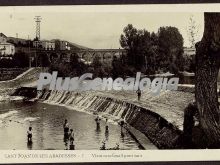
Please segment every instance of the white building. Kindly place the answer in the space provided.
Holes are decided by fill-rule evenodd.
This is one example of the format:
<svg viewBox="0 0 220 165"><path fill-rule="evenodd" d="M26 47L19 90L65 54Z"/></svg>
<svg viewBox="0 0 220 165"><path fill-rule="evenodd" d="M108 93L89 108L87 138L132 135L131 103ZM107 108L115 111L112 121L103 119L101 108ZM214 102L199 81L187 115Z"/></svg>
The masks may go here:
<svg viewBox="0 0 220 165"><path fill-rule="evenodd" d="M7 37L2 33L0 33L0 56L2 57L10 55L14 55L15 53L15 46L12 44L7 42Z"/></svg>
<svg viewBox="0 0 220 165"><path fill-rule="evenodd" d="M14 55L15 53L15 48L13 44L9 43L0 43L0 54L1 56L8 55Z"/></svg>

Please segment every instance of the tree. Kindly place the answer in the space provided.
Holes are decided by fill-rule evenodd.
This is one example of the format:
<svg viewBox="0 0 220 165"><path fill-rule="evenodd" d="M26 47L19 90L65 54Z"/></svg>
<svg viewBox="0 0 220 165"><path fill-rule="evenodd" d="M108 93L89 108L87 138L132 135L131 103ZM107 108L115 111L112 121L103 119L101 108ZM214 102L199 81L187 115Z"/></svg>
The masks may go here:
<svg viewBox="0 0 220 165"><path fill-rule="evenodd" d="M24 67L28 67L29 65L29 58L27 54L23 52L19 52L15 53L12 59L12 60L14 66L12 67L19 67L23 68Z"/></svg>
<svg viewBox="0 0 220 165"><path fill-rule="evenodd" d="M41 53L37 56L38 58L37 57L38 64L42 67L48 67L50 65L50 61L48 55L43 53Z"/></svg>
<svg viewBox="0 0 220 165"><path fill-rule="evenodd" d="M94 67L100 68L102 65L101 60L100 62L100 57L96 56L95 56L93 60L92 65Z"/></svg>
<svg viewBox="0 0 220 165"><path fill-rule="evenodd" d="M196 40L198 36L199 28L198 30L198 25L197 25L195 20L193 16L191 16L189 20L189 25L187 29L189 40L191 49L192 48L196 47L195 46Z"/></svg>
<svg viewBox="0 0 220 165"><path fill-rule="evenodd" d="M167 71L176 72L179 70L183 70L183 61L182 63L183 57L183 38L179 31L176 27L172 27L168 26L166 27L160 27L158 31L158 49L159 55L158 59L160 67L164 68L163 69L163 71ZM176 68L174 71L173 68Z"/></svg>
<svg viewBox="0 0 220 165"><path fill-rule="evenodd" d="M102 76L106 75L104 68L104 66L100 60L100 57L99 56L95 56L91 65L94 69L94 73L93 71L94 75L92 76L97 77L104 77Z"/></svg>
<svg viewBox="0 0 220 165"><path fill-rule="evenodd" d="M220 66L220 13L205 13L204 16L205 25L204 28L204 32L202 40L196 44L196 71L195 75L196 79L195 90L196 104L199 112L199 116L200 124L205 133L208 140L208 147L212 148L216 148L220 147L220 114L218 102L217 87L217 78Z"/></svg>
<svg viewBox="0 0 220 165"><path fill-rule="evenodd" d="M142 30L138 30L135 28L134 28L132 24L128 24L123 30L124 34L121 35L120 39L120 43L123 48L127 50L127 64L131 66L132 66L138 70L146 69L146 64L152 64L148 61L150 61L150 55L152 55L149 51L152 45L151 36L150 32L144 29ZM150 67L150 66L151 65L147 66Z"/></svg>
<svg viewBox="0 0 220 165"><path fill-rule="evenodd" d="M124 70L125 65L123 65L121 60L119 57L119 59L115 56L114 55L112 62L112 72L111 70L112 76L114 79L120 76L121 77L122 76L123 78L124 74L123 76Z"/></svg>
<svg viewBox="0 0 220 165"><path fill-rule="evenodd" d="M70 71L69 71L71 76L79 76L84 73L87 67L83 62L79 60L79 56L75 53L71 55L70 60L70 62L71 63L65 64L70 66Z"/></svg>
<svg viewBox="0 0 220 165"><path fill-rule="evenodd" d="M14 67L14 65L11 59L3 58L1 59L0 60L0 67L3 68L10 68Z"/></svg>

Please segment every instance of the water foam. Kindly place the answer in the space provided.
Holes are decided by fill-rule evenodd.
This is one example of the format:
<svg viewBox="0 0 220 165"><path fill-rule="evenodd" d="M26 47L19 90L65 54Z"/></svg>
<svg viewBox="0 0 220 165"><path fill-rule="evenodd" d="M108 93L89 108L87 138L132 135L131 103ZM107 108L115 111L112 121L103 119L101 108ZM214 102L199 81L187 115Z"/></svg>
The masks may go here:
<svg viewBox="0 0 220 165"><path fill-rule="evenodd" d="M12 110L14 111L5 112L7 113L0 114L0 119L2 120L8 117L13 115L14 114L18 112L19 111Z"/></svg>
<svg viewBox="0 0 220 165"><path fill-rule="evenodd" d="M39 117L27 117L23 120L26 121L35 121L41 118Z"/></svg>

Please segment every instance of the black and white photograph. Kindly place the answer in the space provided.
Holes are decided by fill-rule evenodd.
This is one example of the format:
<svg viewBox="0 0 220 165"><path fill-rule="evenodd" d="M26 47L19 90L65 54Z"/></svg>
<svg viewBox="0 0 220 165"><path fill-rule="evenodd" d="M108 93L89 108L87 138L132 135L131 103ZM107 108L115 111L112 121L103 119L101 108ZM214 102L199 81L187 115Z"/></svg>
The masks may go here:
<svg viewBox="0 0 220 165"><path fill-rule="evenodd" d="M69 7L57 7L55 11L49 7L44 10L38 7L2 7L0 18L1 23L0 32L0 150L153 150L164 149L168 150L177 149L220 149L220 72L220 12L159 12L150 12L142 7L140 11L131 11L89 10L88 6L81 10L76 6Z"/></svg>

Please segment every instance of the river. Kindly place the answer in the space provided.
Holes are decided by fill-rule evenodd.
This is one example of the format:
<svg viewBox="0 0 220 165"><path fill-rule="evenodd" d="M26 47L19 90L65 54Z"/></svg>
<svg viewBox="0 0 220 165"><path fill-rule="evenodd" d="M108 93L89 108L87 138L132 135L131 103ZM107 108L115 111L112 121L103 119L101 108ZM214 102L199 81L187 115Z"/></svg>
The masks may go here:
<svg viewBox="0 0 220 165"><path fill-rule="evenodd" d="M65 143L63 139L63 123L66 118L68 120L70 125L74 132L75 136L75 150L99 150L102 145L104 140L106 141L106 147L109 148L115 147L118 142L120 149L124 149L128 150L133 149L140 149L139 145L131 136L126 130L123 130L123 137L121 133L121 129L118 125L113 123L109 123L109 134L105 134L105 121L101 121L101 129L99 130L96 129L95 116L90 114L69 109L63 106L52 105L38 102L36 103L12 102L0 102L0 149L3 150L13 150L11 149L20 150L32 149L35 150L50 149L63 150L67 148L69 144ZM27 131L29 126L32 126L33 130L33 144L27 144Z"/></svg>

